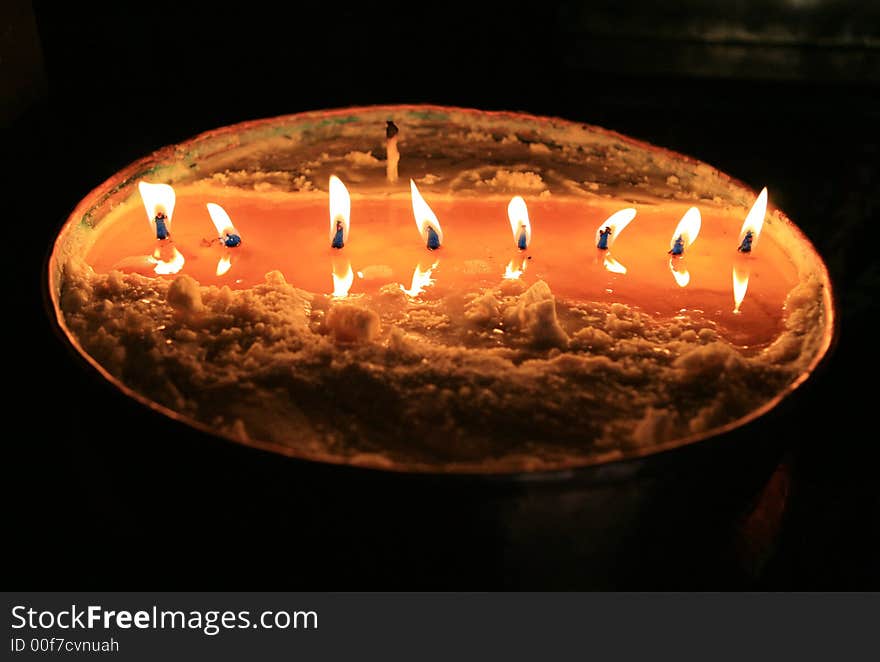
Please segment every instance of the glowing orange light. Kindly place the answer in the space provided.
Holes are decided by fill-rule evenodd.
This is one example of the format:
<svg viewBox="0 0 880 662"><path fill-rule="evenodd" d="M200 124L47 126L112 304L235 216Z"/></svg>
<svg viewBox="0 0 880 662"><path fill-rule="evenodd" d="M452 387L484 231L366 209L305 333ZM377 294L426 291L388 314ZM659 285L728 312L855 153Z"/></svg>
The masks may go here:
<svg viewBox="0 0 880 662"><path fill-rule="evenodd" d="M621 274L626 274L627 270L625 266L611 256L606 254L604 257L603 264L606 270L612 273Z"/></svg>
<svg viewBox="0 0 880 662"><path fill-rule="evenodd" d="M142 181L138 183L138 187L147 215L150 226L154 234L156 233L156 224L155 219L160 213L166 216L165 224L168 230L170 230L171 223L176 200L176 196L174 190L170 185L164 184L155 184Z"/></svg>
<svg viewBox="0 0 880 662"><path fill-rule="evenodd" d="M428 231L429 226L433 229L439 239L439 242L442 246L443 238L443 233L438 219L430 207L426 202L420 193L414 181L410 179L412 204L414 217L417 227L424 241L427 243L429 238Z"/></svg>
<svg viewBox="0 0 880 662"><path fill-rule="evenodd" d="M688 270L683 263L670 257L669 264L670 271L679 287L686 287L690 282L690 275Z"/></svg>
<svg viewBox="0 0 880 662"><path fill-rule="evenodd" d="M223 276L230 270L232 265L231 256L228 254L219 259L217 264L216 271L216 276Z"/></svg>
<svg viewBox="0 0 880 662"><path fill-rule="evenodd" d="M508 215L515 243L519 248L523 249L527 248L531 240L531 228L530 221L526 204L524 200L521 196L515 196L511 200L508 206ZM520 245L520 238L524 231L525 235L525 245Z"/></svg>
<svg viewBox="0 0 880 662"><path fill-rule="evenodd" d="M517 259L511 259L505 269L504 279L511 280L519 279L526 270L528 262L527 258L523 258L517 266Z"/></svg>
<svg viewBox="0 0 880 662"><path fill-rule="evenodd" d="M182 254L178 251L176 247L170 246L170 251L157 247L152 255L147 258L150 263L154 265L154 273L161 275L177 274L183 267L186 261Z"/></svg>
<svg viewBox="0 0 880 662"><path fill-rule="evenodd" d="M745 297L748 287L750 274L747 267L739 267L734 264L732 273L734 298L735 304L734 313L739 314L741 305Z"/></svg>
<svg viewBox="0 0 880 662"><path fill-rule="evenodd" d="M329 181L329 212L330 220L329 239L332 245L337 234L340 224L342 229L342 241L343 245L348 242L350 227L350 218L351 204L350 195L347 189L341 180L336 175L331 175Z"/></svg>
<svg viewBox="0 0 880 662"><path fill-rule="evenodd" d="M335 298L342 298L347 297L354 280L354 274L349 260L345 260L344 263L334 263L332 275L333 279L333 284L334 290L332 296Z"/></svg>
<svg viewBox="0 0 880 662"><path fill-rule="evenodd" d="M400 289L409 296L415 298L424 291L424 289L434 284L434 280L432 277L433 270L437 268L439 262L435 261L429 268L423 269L421 264L417 265L413 273L411 285L409 289L405 288L401 283Z"/></svg>

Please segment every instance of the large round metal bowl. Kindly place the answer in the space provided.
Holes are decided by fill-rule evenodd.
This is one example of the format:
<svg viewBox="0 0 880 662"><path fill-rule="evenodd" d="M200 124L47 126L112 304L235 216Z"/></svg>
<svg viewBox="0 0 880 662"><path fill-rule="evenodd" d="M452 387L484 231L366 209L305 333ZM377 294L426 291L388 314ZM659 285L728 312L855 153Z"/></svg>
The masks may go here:
<svg viewBox="0 0 880 662"><path fill-rule="evenodd" d="M600 458L554 471L485 473L413 472L337 465L256 439L244 444L133 391L88 354L67 328L62 303L66 260L87 250L96 230L112 209L135 198L137 180L146 177L179 185L231 169L292 171L324 151L370 151L382 146L380 129L390 116L424 139L407 149L437 150L431 136L448 136L451 123L464 134L518 135L524 145L544 141L570 144L606 155L613 167L602 183L604 192L629 200L674 195L665 182L670 174L698 189L700 196L742 206L755 195L748 187L698 161L599 128L531 115L428 106L389 106L313 112L249 122L204 133L178 145L166 147L126 167L84 197L59 231L45 271L48 313L60 337L83 368L82 387L102 402L96 410L113 408L116 420L131 420L130 440L139 451L103 444L116 476L162 473L157 507L177 507L179 498L210 499L233 512L243 496L223 482L234 468L270 494L274 505L266 513L289 512L296 515L288 522L257 514L249 526L262 547L300 537L312 541L299 561L339 556L338 580L349 587L364 573L373 578L373 588L414 588L412 577L434 577L426 586L521 586L548 588L647 587L705 586L701 574L711 567L712 585L717 587L719 563L729 570L731 579L754 572L765 557L785 505L785 472L766 483L797 423L798 408L810 405L810 378L827 358L835 337L836 319L830 281L822 260L794 224L776 209L774 229L802 239L801 264L821 277L825 292L822 341L807 368L784 392L747 416L709 434L688 436L607 461ZM249 563L238 578L310 586L300 570ZM646 186L634 192L616 170L648 155L654 165ZM247 555L242 525L229 528L220 521L210 527L213 543ZM466 162L469 155L447 150L449 161ZM390 545L404 527L407 532L405 545ZM425 575L423 563L434 563L438 569ZM200 467L217 467L217 479ZM206 562L206 574L221 566ZM383 554L387 563L373 564Z"/></svg>
<svg viewBox="0 0 880 662"><path fill-rule="evenodd" d="M95 371L129 397L166 416L214 435L218 431L131 388L90 355L66 326L62 295L65 285L65 265L71 258L84 255L107 218L120 206L138 204L136 184L143 177L180 186L222 176L229 186L251 186L255 175L279 188L295 191L303 187L304 173L317 182L345 162L346 155L378 153L383 147L384 121L390 117L404 126L408 137L405 149L407 163L429 163L433 171L472 169L500 164L520 164L541 159L541 174L553 194L571 194L572 182L590 182L574 194L611 196L627 202L652 202L692 197L707 205L745 205L755 194L747 187L703 163L597 127L523 114L428 106L391 106L321 111L248 122L211 131L174 146L166 147L128 166L88 194L75 209L59 233L48 264L48 287L54 320L65 337ZM790 254L800 273L813 275L822 282L824 327L806 367L783 391L746 415L715 429L629 450L612 458L627 460L668 451L728 433L773 410L808 378L830 348L834 330L833 298L826 268L810 243L782 212L774 209L766 231L797 246ZM252 438L246 444L296 457L334 462L334 457L305 453L265 439ZM362 169L348 163L361 189L384 186L384 170ZM467 179L457 178L432 188L465 196L477 191ZM565 470L606 463L609 458L598 455L558 467ZM406 472L409 468L395 464L385 468Z"/></svg>

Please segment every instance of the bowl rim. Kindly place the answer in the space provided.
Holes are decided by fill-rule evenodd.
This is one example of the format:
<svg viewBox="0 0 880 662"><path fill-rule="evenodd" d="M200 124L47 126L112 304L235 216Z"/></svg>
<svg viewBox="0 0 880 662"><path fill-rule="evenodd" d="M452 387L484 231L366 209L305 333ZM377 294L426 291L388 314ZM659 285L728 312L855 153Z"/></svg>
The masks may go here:
<svg viewBox="0 0 880 662"><path fill-rule="evenodd" d="M41 279L47 316L59 341L98 376L139 405L170 418L177 424L237 446L253 449L300 462L362 472L499 482L553 483L578 476L601 480L615 480L641 471L649 460L665 461L670 454L720 441L764 418L789 400L791 395L828 363L839 338L839 312L832 279L822 255L798 226L780 209L773 207L780 220L807 246L821 267L824 311L826 322L821 347L802 373L771 399L745 415L716 428L629 451L598 454L562 467L536 470L504 470L496 471L423 469L345 462L334 458L304 455L278 443L255 440L242 441L171 409L137 392L111 374L83 348L65 323L56 278L59 273L58 254L64 238L86 211L128 184L148 164L170 157L184 146L191 147L226 133L234 133L284 122L298 122L358 113L401 112L432 112L508 118L537 123L574 126L610 137L638 148L660 152L679 161L705 165L729 184L757 195L750 186L693 157L595 125L552 116L541 116L522 111L488 110L431 104L385 104L306 111L248 120L208 130L177 143L164 146L118 170L82 198L67 217L56 228L46 252Z"/></svg>

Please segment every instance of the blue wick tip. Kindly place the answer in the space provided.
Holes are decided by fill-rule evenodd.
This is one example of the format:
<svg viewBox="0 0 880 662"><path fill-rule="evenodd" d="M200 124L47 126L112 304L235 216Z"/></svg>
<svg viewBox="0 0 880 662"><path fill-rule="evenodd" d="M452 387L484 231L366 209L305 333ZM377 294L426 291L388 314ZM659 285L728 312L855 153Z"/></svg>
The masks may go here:
<svg viewBox="0 0 880 662"><path fill-rule="evenodd" d="M681 236L676 239L672 248L669 252L670 254L675 256L683 254L684 250L684 241Z"/></svg>
<svg viewBox="0 0 880 662"><path fill-rule="evenodd" d="M338 249L344 248L344 233L343 226L339 225L331 243L331 247Z"/></svg>
<svg viewBox="0 0 880 662"><path fill-rule="evenodd" d="M611 234L611 229L607 227L600 231L599 235L599 239L597 244L597 248L605 250L609 249L608 248L608 239Z"/></svg>
<svg viewBox="0 0 880 662"><path fill-rule="evenodd" d="M527 237L524 229L520 234L518 238L517 245L520 250L525 250L527 247Z"/></svg>
<svg viewBox="0 0 880 662"><path fill-rule="evenodd" d="M738 251L745 253L751 252L753 239L753 233L749 230L744 237L741 244L738 248Z"/></svg>
<svg viewBox="0 0 880 662"><path fill-rule="evenodd" d="M241 239L239 235L235 234L226 234L223 242L225 246L230 248L237 247L241 244Z"/></svg>
<svg viewBox="0 0 880 662"><path fill-rule="evenodd" d="M427 231L427 248L431 250L437 250L440 246L440 240L439 236L432 226L428 226Z"/></svg>
<svg viewBox="0 0 880 662"><path fill-rule="evenodd" d="M164 240L168 238L170 234L166 224L167 217L161 213L156 216L154 220L156 227L156 235L158 240Z"/></svg>

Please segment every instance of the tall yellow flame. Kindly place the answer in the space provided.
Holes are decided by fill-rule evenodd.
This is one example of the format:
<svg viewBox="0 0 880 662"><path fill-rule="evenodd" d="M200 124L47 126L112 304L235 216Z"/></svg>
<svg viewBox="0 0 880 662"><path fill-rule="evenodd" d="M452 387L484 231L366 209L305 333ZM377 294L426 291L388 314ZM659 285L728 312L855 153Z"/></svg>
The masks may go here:
<svg viewBox="0 0 880 662"><path fill-rule="evenodd" d="M696 239L701 228L701 216L698 208L691 206L685 213L677 225L670 241L670 251L674 246L675 242L679 236L683 238L685 248L689 247Z"/></svg>
<svg viewBox="0 0 880 662"><path fill-rule="evenodd" d="M232 222L230 217L223 207L215 203L207 203L206 206L210 217L221 240L228 234L237 235L239 234Z"/></svg>
<svg viewBox="0 0 880 662"><path fill-rule="evenodd" d="M412 205L415 222L423 240L427 242L428 236L428 227L431 226L438 235L441 245L443 241L443 233L439 221L433 211L421 195L414 181L411 178L411 191Z"/></svg>
<svg viewBox="0 0 880 662"><path fill-rule="evenodd" d="M610 248L620 234L635 217L637 212L634 208L625 208L614 213L598 226L596 230L594 245L597 245L600 239L600 233L606 228L611 228L611 233L608 237L607 247Z"/></svg>
<svg viewBox="0 0 880 662"><path fill-rule="evenodd" d="M347 243L350 229L350 218L351 204L350 195L347 189L341 180L335 175L331 175L329 181L329 210L330 220L329 239L332 243L337 231L337 223L341 223L343 232L343 243Z"/></svg>
<svg viewBox="0 0 880 662"><path fill-rule="evenodd" d="M170 230L171 222L176 200L175 190L169 184L155 184L143 181L139 181L138 186L139 192L146 211L147 217L154 234L156 230L155 218L159 213L163 213L166 217L165 226Z"/></svg>
<svg viewBox="0 0 880 662"><path fill-rule="evenodd" d="M752 239L751 246L753 251L756 246L761 233L766 213L768 197L768 192L765 186L757 197L746 217L742 226L737 245L741 245L748 231L752 231Z"/></svg>
<svg viewBox="0 0 880 662"><path fill-rule="evenodd" d="M515 243L518 243L521 233L525 231L525 247L527 248L531 240L531 226L527 206L524 200L521 196L515 196L510 201L508 207L508 216Z"/></svg>

